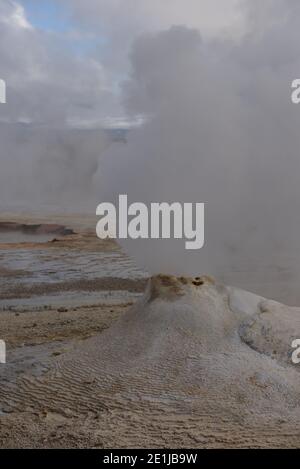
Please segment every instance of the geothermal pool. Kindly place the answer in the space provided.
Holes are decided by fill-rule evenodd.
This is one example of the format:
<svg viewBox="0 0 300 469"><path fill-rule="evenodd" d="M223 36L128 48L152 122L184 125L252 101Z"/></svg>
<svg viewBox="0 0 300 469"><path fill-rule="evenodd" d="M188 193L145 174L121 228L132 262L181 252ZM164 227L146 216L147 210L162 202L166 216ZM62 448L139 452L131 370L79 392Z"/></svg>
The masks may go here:
<svg viewBox="0 0 300 469"><path fill-rule="evenodd" d="M136 267L130 259L115 246L114 251L102 252L101 248L97 251L92 250L72 249L72 240L64 242L62 247L57 243L38 242L31 244L5 247L0 241L0 309L40 307L51 306L55 307L64 306L77 306L107 302L113 304L134 299L142 293L142 287L135 288L135 282L146 280L148 274Z"/></svg>

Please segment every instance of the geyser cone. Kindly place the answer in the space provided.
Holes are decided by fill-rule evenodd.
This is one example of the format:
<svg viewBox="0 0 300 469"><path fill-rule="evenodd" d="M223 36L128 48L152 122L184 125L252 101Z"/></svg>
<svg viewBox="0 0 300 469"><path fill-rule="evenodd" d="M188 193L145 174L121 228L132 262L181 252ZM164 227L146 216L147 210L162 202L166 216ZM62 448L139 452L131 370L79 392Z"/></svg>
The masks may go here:
<svg viewBox="0 0 300 469"><path fill-rule="evenodd" d="M284 306L249 293L216 284L209 277L185 278L160 275L151 279L143 297L112 326L99 335L82 343L58 359L55 368L39 379L21 380L8 398L17 402L18 408L31 406L73 418L85 416L94 420L95 431L106 445L142 446L161 445L165 434L167 438L167 445L221 445L237 446L250 445L265 446L277 444L297 445L300 428L300 369L291 363L290 346L296 330L300 331L300 310ZM3 389L0 393L2 399L8 399ZM274 343L279 351L274 354ZM145 429L138 433L137 426Z"/></svg>

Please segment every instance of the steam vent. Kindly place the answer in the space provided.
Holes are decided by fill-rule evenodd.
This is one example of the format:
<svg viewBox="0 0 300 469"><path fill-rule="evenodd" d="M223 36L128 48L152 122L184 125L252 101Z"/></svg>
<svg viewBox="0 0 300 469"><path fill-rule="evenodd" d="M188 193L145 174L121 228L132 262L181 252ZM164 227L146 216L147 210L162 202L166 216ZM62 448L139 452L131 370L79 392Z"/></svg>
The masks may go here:
<svg viewBox="0 0 300 469"><path fill-rule="evenodd" d="M19 378L9 389L2 387L0 393L1 400L14 411L41 413L65 434L72 431L72 427L87 422L91 428L89 444L101 440L104 447L162 447L162 440L165 447L239 447L300 446L300 366L293 364L291 342L300 335L300 308L288 307L244 291L216 284L210 277L185 278L159 275L150 279L144 296L113 325L97 336L80 342L55 359L47 371L36 377Z"/></svg>

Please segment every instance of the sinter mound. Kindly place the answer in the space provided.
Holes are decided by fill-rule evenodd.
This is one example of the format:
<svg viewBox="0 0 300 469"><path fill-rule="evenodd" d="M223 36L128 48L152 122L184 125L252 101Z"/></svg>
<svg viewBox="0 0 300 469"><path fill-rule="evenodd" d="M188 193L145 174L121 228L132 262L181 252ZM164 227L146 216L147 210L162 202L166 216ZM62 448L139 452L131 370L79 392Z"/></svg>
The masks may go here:
<svg viewBox="0 0 300 469"><path fill-rule="evenodd" d="M300 446L300 365L294 365L291 360L291 341L300 336L300 309L288 307L240 290L215 284L209 277L185 278L158 275L150 280L144 297L107 330L95 337L82 342L72 351L58 358L55 367L39 378L21 378L9 393L9 405L21 411L26 408L33 412L52 413L67 421L88 422L92 430L90 444L108 447L241 447ZM2 401L8 401L7 389L2 388L0 395Z"/></svg>

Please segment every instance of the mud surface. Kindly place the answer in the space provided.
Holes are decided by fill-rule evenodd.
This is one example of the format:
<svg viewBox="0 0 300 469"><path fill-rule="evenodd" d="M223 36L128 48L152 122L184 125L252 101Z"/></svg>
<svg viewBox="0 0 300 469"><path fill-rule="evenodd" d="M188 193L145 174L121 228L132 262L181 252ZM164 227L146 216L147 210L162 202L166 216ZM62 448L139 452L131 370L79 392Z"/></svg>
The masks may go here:
<svg viewBox="0 0 300 469"><path fill-rule="evenodd" d="M0 338L6 341L7 349L7 365L0 365L0 383L18 388L21 379L41 376L49 370L57 357L76 347L88 338L100 333L110 326L143 292L146 284L147 274L138 270L113 241L99 241L91 230L93 222L80 217L71 217L67 218L68 228L63 224L65 217L58 216L50 223L43 218L35 219L21 215L17 217L6 213L0 221ZM10 406L10 397L0 399L0 447L39 447L56 446L52 434L51 443L47 441L57 421L55 416L37 414L33 409L28 413L18 409ZM80 446L82 438L66 435L58 446ZM45 425L44 431L40 432L40 424ZM12 221L6 221L10 216Z"/></svg>

